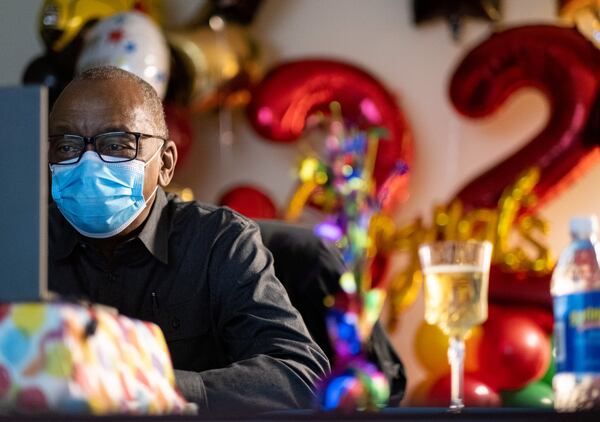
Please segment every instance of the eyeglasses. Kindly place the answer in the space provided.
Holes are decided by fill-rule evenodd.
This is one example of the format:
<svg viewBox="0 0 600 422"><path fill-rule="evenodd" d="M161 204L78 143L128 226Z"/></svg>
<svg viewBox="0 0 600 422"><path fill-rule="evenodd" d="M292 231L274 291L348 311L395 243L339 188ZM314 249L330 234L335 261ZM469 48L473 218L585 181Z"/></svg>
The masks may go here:
<svg viewBox="0 0 600 422"><path fill-rule="evenodd" d="M53 135L49 136L49 147L48 158L50 164L62 165L66 165L78 163L86 150L87 144L93 144L96 152L102 161L109 162L124 162L131 161L137 158L139 147L139 140L142 138L156 138L167 142L167 140L161 137L137 132L130 132L121 131L104 133L89 137L77 135L67 134Z"/></svg>

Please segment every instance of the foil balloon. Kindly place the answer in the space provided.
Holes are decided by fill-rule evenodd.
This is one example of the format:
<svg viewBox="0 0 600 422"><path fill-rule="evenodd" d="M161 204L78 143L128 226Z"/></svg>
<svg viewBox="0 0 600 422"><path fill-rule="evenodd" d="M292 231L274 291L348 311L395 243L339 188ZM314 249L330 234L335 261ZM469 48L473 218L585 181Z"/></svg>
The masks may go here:
<svg viewBox="0 0 600 422"><path fill-rule="evenodd" d="M489 297L491 301L502 304L530 306L534 306L542 308L549 312L552 308L552 299L550 293L550 288L551 272L515 271L504 266L504 264L491 264L490 273Z"/></svg>
<svg viewBox="0 0 600 422"><path fill-rule="evenodd" d="M330 115L330 104L334 101L340 104L344 119L348 125L363 128L378 126L384 128L386 134L380 137L374 168L374 177L376 188L380 188L388 177L394 172L399 160L410 166L412 158L412 138L408 124L394 98L382 84L367 72L349 64L331 60L299 60L282 64L273 68L253 91L251 101L247 108L248 117L257 133L267 139L275 142L292 143L296 141L302 136L310 117L317 114ZM407 184L396 180L394 184L405 190ZM393 195L389 198L402 198L402 195ZM402 176L408 180L408 172Z"/></svg>
<svg viewBox="0 0 600 422"><path fill-rule="evenodd" d="M246 104L250 97L250 88L262 77L262 68L260 62L260 47L251 37L247 29L236 24L228 24L218 17L211 21L212 27L208 26L186 32L168 32L168 39L175 61L182 68L177 71L186 83L179 83L179 92L169 93L170 97L190 106L192 111L200 112L216 108L232 108Z"/></svg>
<svg viewBox="0 0 600 422"><path fill-rule="evenodd" d="M178 158L176 166L180 166L185 161L190 149L192 145L193 131L188 110L175 104L169 103L164 104L165 119L169 133L169 137L176 145L178 154Z"/></svg>
<svg viewBox="0 0 600 422"><path fill-rule="evenodd" d="M60 52L76 39L83 30L99 20L121 12L136 10L147 13L155 22L160 22L160 0L45 0L40 11L39 20L40 34L47 48L55 52Z"/></svg>
<svg viewBox="0 0 600 422"><path fill-rule="evenodd" d="M404 162L398 162L395 167L395 168L384 182L379 190L378 197L382 210L387 213L393 215L394 211L398 210L409 198L408 178L405 176L409 170L408 165Z"/></svg>
<svg viewBox="0 0 600 422"><path fill-rule="evenodd" d="M96 66L115 66L135 74L150 84L161 98L165 97L169 74L170 59L168 46L160 28L145 15L135 11L114 15L103 20L90 29L86 35L83 49L76 66L78 73Z"/></svg>
<svg viewBox="0 0 600 422"><path fill-rule="evenodd" d="M222 195L218 201L219 205L229 207L249 218L258 219L273 219L277 218L277 211L273 201L269 196L256 187L250 186L237 186L232 188Z"/></svg>
<svg viewBox="0 0 600 422"><path fill-rule="evenodd" d="M559 14L562 21L570 25L574 25L580 33L593 43L600 49L600 0L561 0Z"/></svg>
<svg viewBox="0 0 600 422"><path fill-rule="evenodd" d="M599 138L597 130L590 130L590 118L598 104L600 81L600 51L575 29L541 25L519 27L496 33L469 52L456 69L450 83L449 94L454 107L464 115L477 118L491 115L517 90L525 86L529 86L540 89L546 96L550 104L551 114L545 127L522 148L460 189L456 196L462 203L466 212L477 209L496 207L506 185L506 180L514 180L529 168L536 167L539 171L539 180L531 192L537 199L536 204L521 210L530 213L562 191L600 157L599 151L596 147Z"/></svg>

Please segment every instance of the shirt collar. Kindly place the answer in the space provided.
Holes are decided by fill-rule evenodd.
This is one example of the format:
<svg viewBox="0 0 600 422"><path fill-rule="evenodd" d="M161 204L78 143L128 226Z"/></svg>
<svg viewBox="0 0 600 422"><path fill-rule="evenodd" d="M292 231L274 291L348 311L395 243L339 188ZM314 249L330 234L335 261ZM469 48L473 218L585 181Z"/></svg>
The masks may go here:
<svg viewBox="0 0 600 422"><path fill-rule="evenodd" d="M165 264L168 264L168 240L170 229L169 214L165 209L168 202L164 191L159 187L156 192L156 197L151 211L146 221L142 230L138 236L148 251L154 255L159 260Z"/></svg>
<svg viewBox="0 0 600 422"><path fill-rule="evenodd" d="M165 208L168 203L165 192L159 187L156 192L155 200L151 211L146 220L141 232L137 236L148 251L164 264L168 264L168 240L170 229L170 225L168 213ZM50 229L55 233L50 237L55 239L50 252L55 259L61 259L65 258L72 253L79 241L80 237L74 228L66 221L54 203L49 210Z"/></svg>

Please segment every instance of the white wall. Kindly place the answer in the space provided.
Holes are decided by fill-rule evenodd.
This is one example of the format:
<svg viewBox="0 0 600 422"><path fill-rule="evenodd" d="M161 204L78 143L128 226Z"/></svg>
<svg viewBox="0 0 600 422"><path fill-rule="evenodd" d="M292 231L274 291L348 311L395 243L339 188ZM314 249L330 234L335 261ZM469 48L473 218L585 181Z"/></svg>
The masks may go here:
<svg viewBox="0 0 600 422"><path fill-rule="evenodd" d="M42 0L2 0L0 4L0 86L20 83L22 73L31 59L42 52L41 38L39 38L37 28L37 18Z"/></svg>
<svg viewBox="0 0 600 422"><path fill-rule="evenodd" d="M412 168L411 199L399 215L398 223L405 223L417 215L428 215L434 203L448 200L458 187L520 146L543 126L548 115L548 108L543 97L535 91L524 91L516 95L495 115L482 121L470 121L457 117L445 95L450 73L465 52L489 33L490 25L474 21L466 22L461 43L454 43L444 22L438 21L416 29L411 22L411 0L265 0L253 26L254 32L269 53L268 66L284 60L318 56L343 60L360 65L372 73L397 95L414 132L415 144L415 160ZM218 117L213 114L200 116L194 121L197 137L187 162L179 171L176 182L193 188L198 199L213 202L225 188L233 184L251 182L263 187L283 207L294 184L290 176L300 154L294 147L277 145L258 139L239 111L233 117L235 144L224 157L218 154ZM0 4L0 84L18 83L28 61L41 50L37 38L36 17L41 0L3 0ZM596 166L565 193L542 210L542 215L550 220L552 231L548 238L553 250L557 253L567 241L568 217L574 214L600 212L600 198L596 195L600 172L600 166ZM555 0L503 0L504 26L532 22L555 22ZM411 385L419 381L422 373L411 352L414 330L423 313L422 304L420 300L406 315L394 341L406 361ZM459 158L456 162L445 163L449 154Z"/></svg>

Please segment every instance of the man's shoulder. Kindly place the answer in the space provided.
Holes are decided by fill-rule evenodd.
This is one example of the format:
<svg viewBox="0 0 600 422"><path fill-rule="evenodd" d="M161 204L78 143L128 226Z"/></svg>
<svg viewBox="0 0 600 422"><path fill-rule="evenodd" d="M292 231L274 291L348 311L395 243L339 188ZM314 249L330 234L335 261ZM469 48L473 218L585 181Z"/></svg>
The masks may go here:
<svg viewBox="0 0 600 422"><path fill-rule="evenodd" d="M189 201L185 202L173 196L168 196L168 204L171 209L174 221L176 225L183 225L190 229L194 226L213 227L217 232L228 231L241 231L245 229L256 225L253 221L233 210L227 207L213 205L197 201Z"/></svg>

